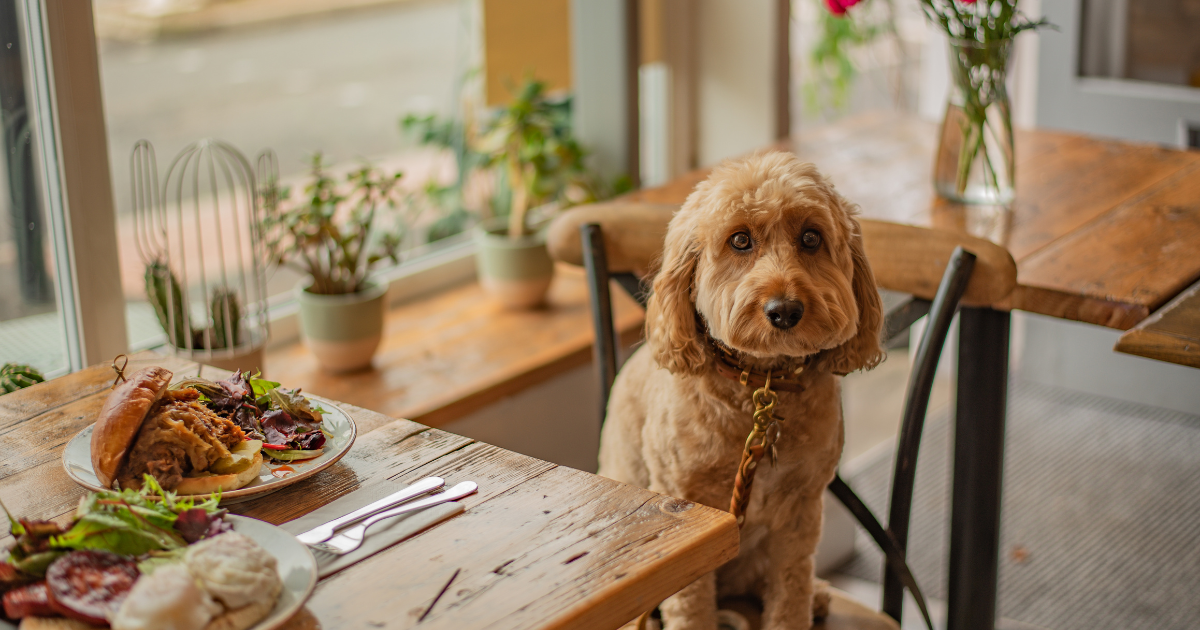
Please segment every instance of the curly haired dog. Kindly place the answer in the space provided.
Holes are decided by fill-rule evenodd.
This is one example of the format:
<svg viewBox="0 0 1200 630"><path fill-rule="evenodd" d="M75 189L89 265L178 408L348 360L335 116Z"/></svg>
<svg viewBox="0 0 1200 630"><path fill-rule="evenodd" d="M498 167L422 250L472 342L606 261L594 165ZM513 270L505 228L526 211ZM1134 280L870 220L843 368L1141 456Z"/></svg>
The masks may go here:
<svg viewBox="0 0 1200 630"><path fill-rule="evenodd" d="M760 467L745 518L738 557L717 571L700 578L661 605L666 630L716 630L717 595L757 595L764 603L764 629L809 629L813 621L813 556L820 536L823 491L833 477L843 446L839 375L873 367L884 358L879 339L882 318L881 303L864 253L855 207L838 194L814 166L786 153L772 152L722 163L690 196L670 222L646 317L647 343L629 359L614 383L601 443L600 475L724 510L729 508L733 482L752 421L751 389L717 370L722 357L740 370L793 378L804 391L780 391L775 414L783 428L777 443L778 465Z"/></svg>

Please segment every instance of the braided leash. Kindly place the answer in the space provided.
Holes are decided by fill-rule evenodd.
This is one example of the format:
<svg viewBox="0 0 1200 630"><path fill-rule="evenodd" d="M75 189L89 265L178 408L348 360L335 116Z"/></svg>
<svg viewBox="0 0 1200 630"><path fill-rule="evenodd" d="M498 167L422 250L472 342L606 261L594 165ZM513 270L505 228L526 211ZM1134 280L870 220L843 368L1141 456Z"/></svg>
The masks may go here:
<svg viewBox="0 0 1200 630"><path fill-rule="evenodd" d="M781 431L778 419L774 417L773 412L778 400L777 394L771 390L771 374L768 370L763 386L755 390L752 397L755 406L752 429L746 440L734 483L733 492L729 511L735 516L739 527L744 525L746 510L750 501L752 486L759 463L769 453L772 466L777 464L777 452L775 446ZM744 370L740 379L743 385L747 384L749 372Z"/></svg>

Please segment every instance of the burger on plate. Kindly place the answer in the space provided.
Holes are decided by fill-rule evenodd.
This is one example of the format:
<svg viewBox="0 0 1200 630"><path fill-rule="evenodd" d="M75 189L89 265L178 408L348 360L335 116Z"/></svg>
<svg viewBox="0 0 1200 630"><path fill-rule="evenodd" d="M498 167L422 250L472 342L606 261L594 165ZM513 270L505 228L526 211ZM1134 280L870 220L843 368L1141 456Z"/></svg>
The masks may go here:
<svg viewBox="0 0 1200 630"><path fill-rule="evenodd" d="M115 482L122 488L140 488L144 474L150 474L165 489L183 495L204 494L241 488L257 478L262 466L261 441L249 439L237 424L217 414L200 402L201 393L193 388L169 389L173 373L161 367L149 367L135 373L111 393L100 412L91 437L91 458L94 470L102 486L112 488Z"/></svg>

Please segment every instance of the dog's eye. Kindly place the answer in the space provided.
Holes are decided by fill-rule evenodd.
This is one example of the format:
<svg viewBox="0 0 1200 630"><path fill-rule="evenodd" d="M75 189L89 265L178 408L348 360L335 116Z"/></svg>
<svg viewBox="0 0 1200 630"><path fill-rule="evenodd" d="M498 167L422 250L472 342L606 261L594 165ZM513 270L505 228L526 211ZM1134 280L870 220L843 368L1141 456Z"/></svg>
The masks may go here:
<svg viewBox="0 0 1200 630"><path fill-rule="evenodd" d="M801 245L806 249L816 249L821 244L821 237L819 233L814 230L806 230L801 237Z"/></svg>
<svg viewBox="0 0 1200 630"><path fill-rule="evenodd" d="M738 232L731 237L729 243L735 249L741 251L748 251L752 246L752 240L748 233L744 232Z"/></svg>

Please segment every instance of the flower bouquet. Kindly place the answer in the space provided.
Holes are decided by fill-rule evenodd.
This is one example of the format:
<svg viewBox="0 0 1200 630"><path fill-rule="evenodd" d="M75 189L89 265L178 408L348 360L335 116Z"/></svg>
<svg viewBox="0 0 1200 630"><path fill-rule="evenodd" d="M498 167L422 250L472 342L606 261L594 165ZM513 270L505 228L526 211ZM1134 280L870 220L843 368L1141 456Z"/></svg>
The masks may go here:
<svg viewBox="0 0 1200 630"><path fill-rule="evenodd" d="M957 202L981 204L1007 204L1014 198L1014 161L1011 110L1006 84L1013 40L1020 32L1047 25L1046 19L1032 20L1017 9L1017 0L920 0L922 8L929 20L939 26L949 37L952 88L942 126L934 171L934 184L939 195ZM859 0L824 0L833 15L844 15Z"/></svg>

